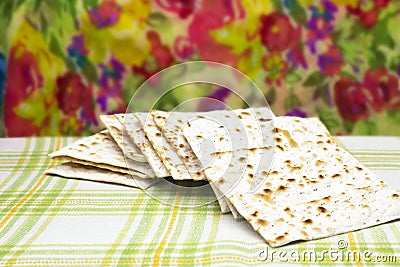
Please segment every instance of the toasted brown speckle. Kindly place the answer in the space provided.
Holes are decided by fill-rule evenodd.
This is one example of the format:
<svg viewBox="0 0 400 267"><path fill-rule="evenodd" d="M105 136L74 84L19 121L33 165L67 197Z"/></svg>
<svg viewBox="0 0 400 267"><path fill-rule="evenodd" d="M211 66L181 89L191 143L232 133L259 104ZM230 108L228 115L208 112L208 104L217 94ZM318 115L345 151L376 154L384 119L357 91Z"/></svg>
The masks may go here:
<svg viewBox="0 0 400 267"><path fill-rule="evenodd" d="M267 226L268 224L268 222L264 219L259 219L258 218L257 223L262 226Z"/></svg>
<svg viewBox="0 0 400 267"><path fill-rule="evenodd" d="M327 212L327 209L321 206L319 206L318 209L319 212L323 213Z"/></svg>
<svg viewBox="0 0 400 267"><path fill-rule="evenodd" d="M251 164L247 164L246 167L248 169L254 169L254 168Z"/></svg>
<svg viewBox="0 0 400 267"><path fill-rule="evenodd" d="M253 174L249 173L248 176L251 180L254 176Z"/></svg>
<svg viewBox="0 0 400 267"><path fill-rule="evenodd" d="M335 174L330 177L334 178L339 178L342 176L339 174Z"/></svg>
<svg viewBox="0 0 400 267"><path fill-rule="evenodd" d="M399 198L399 194L392 194L392 198Z"/></svg>
<svg viewBox="0 0 400 267"><path fill-rule="evenodd" d="M277 241L282 241L286 238L284 237L286 236L282 235L277 237L274 239Z"/></svg>
<svg viewBox="0 0 400 267"><path fill-rule="evenodd" d="M255 213L250 214L251 216L256 217L257 217L258 213L258 211L253 212Z"/></svg>
<svg viewBox="0 0 400 267"><path fill-rule="evenodd" d="M302 222L305 224L312 224L313 223L312 219L307 219Z"/></svg>
<svg viewBox="0 0 400 267"><path fill-rule="evenodd" d="M279 186L277 190L281 191L285 191L287 188L285 186L281 185L282 186Z"/></svg>
<svg viewBox="0 0 400 267"><path fill-rule="evenodd" d="M244 157L239 157L238 161L239 159L239 163L240 162L244 163L246 160L246 158Z"/></svg>

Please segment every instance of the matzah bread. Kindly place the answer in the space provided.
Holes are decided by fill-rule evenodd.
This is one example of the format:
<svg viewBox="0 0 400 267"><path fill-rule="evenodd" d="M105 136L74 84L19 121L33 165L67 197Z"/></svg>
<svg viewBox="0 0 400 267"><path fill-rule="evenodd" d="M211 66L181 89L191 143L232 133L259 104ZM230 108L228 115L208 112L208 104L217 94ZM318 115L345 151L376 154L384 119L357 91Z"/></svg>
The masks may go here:
<svg viewBox="0 0 400 267"><path fill-rule="evenodd" d="M158 127L155 123L152 117L149 113L134 113L139 122L142 126L145 133L153 148L156 152L163 163L168 170L172 177L176 180L193 180L183 162L177 154L175 150L170 143L168 143Z"/></svg>
<svg viewBox="0 0 400 267"><path fill-rule="evenodd" d="M210 112L206 113L196 112L197 113L187 112L169 112L154 110L150 112L156 124L162 132L168 142L172 145L183 162L194 180L204 180L206 179L202 170L201 164L183 135L182 130L187 124L187 122L198 116L208 115ZM211 184L210 185L215 194L222 213L227 213L232 212L234 218L241 218L241 217L236 210L217 188Z"/></svg>
<svg viewBox="0 0 400 267"><path fill-rule="evenodd" d="M125 158L122 152L107 131L103 131L77 141L61 149L50 154L50 156L56 160L66 157L102 165L108 165L124 169L128 169L127 162L129 166L129 169L135 172L143 174L142 178L153 178L156 176L147 162L138 162Z"/></svg>
<svg viewBox="0 0 400 267"><path fill-rule="evenodd" d="M103 169L91 166L84 165L75 163L66 163L57 165L45 171L46 174L51 175L55 175L60 176L66 178L81 179L102 182L112 183L124 185L142 189L146 189L152 186L161 180L157 179L148 179L150 178L142 179L128 174L124 174Z"/></svg>
<svg viewBox="0 0 400 267"><path fill-rule="evenodd" d="M123 128L122 124L115 115L100 115L100 118L108 130L110 134L116 143L123 152L125 156L135 161L142 162L147 162L146 159L138 147L134 144L130 138L124 138L123 132Z"/></svg>
<svg viewBox="0 0 400 267"><path fill-rule="evenodd" d="M230 160L243 152L237 151L218 152L208 156L217 156L213 163L205 170L206 177L215 184L222 192L226 192L229 199L238 211L269 244L274 247L283 245L296 240L308 240L326 237L375 225L390 221L400 217L400 193L389 187L372 172L360 163L350 154L335 143L322 123L317 119L304 119L289 117L280 117L273 120L277 131L274 158L271 168L265 168L262 159L256 168L252 159L250 166L238 171L242 174L239 179L232 176L237 169L233 168L227 170L227 174L221 174L220 166L229 165ZM256 148L248 151L249 157L257 158L260 153L271 148ZM253 179L259 179L264 182L255 191L247 182ZM229 179L234 179L235 186L226 191L225 184L230 183Z"/></svg>
<svg viewBox="0 0 400 267"><path fill-rule="evenodd" d="M145 133L141 125L137 119L133 114L116 114L117 119L122 123L127 138L130 138L141 151L144 156L151 167L155 175L155 177L160 178L171 176L169 172L152 146Z"/></svg>
<svg viewBox="0 0 400 267"><path fill-rule="evenodd" d="M53 157L53 160L62 162L73 163L79 164L87 166L100 168L106 170L123 174L132 174L133 176L137 176L141 178L148 178L148 176L147 175L137 171L131 170L125 167L120 167L107 164L97 163L92 162L78 159L66 156L55 156L57 157Z"/></svg>

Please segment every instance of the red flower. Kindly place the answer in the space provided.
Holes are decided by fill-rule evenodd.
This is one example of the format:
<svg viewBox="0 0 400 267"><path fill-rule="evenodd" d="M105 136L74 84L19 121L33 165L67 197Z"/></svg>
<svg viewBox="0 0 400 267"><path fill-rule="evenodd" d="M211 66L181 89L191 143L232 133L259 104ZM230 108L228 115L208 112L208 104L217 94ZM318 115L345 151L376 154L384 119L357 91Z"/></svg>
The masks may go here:
<svg viewBox="0 0 400 267"><path fill-rule="evenodd" d="M193 13L195 5L194 0L156 0L157 4L163 9L167 11L173 12L178 14L181 19L185 19Z"/></svg>
<svg viewBox="0 0 400 267"><path fill-rule="evenodd" d="M151 54L154 58L154 60L150 60L145 62L143 66L137 67L139 66L133 66L132 69L135 73L140 74L147 78L151 77L152 75L165 68L170 66L174 61L174 59L169 47L163 44L160 37L158 33L154 31L148 31L147 34L147 38L151 45Z"/></svg>
<svg viewBox="0 0 400 267"><path fill-rule="evenodd" d="M240 1L223 0L219 1L201 1L201 8L193 14L193 19L188 27L188 35L191 43L195 46L200 58L204 60L219 62L233 66L235 66L239 57L233 53L229 45L218 43L212 36L213 31L218 29L236 20L244 17L244 11L241 5Z"/></svg>
<svg viewBox="0 0 400 267"><path fill-rule="evenodd" d="M281 14L277 12L273 12L265 16L261 16L261 21L262 25L260 30L261 38L262 43L265 45L270 52L279 52L287 49L293 45L298 43L298 39L300 38L301 30L300 28L295 29L290 22L288 17L284 14Z"/></svg>
<svg viewBox="0 0 400 267"><path fill-rule="evenodd" d="M367 88L372 98L370 102L375 111L382 112L384 107L391 109L400 107L400 99L398 79L393 75L389 74L388 70L382 67L375 70L376 71L368 70L365 74L363 84Z"/></svg>
<svg viewBox="0 0 400 267"><path fill-rule="evenodd" d="M336 46L331 45L327 51L319 56L318 57L318 64L320 68L322 73L326 76L333 76L339 73L344 63L341 52L340 51Z"/></svg>
<svg viewBox="0 0 400 267"><path fill-rule="evenodd" d="M335 102L342 117L354 123L359 120L368 119L369 115L368 107L370 107L377 112L382 112L384 108L393 109L400 109L400 94L398 90L399 85L396 76L389 74L388 70L382 67L374 71L370 70L366 72L362 83L349 79L351 78L344 77L335 83L334 89L335 95Z"/></svg>
<svg viewBox="0 0 400 267"><path fill-rule="evenodd" d="M184 60L191 56L194 52L194 50L193 46L189 40L189 39L183 36L178 36L175 40L173 47L175 53L179 59Z"/></svg>
<svg viewBox="0 0 400 267"><path fill-rule="evenodd" d="M368 100L364 93L362 89L362 84L352 80L347 77L343 77L335 83L334 88L334 100L339 110L339 112L344 119L350 121L354 123L360 120L368 119L369 113L367 104Z"/></svg>
<svg viewBox="0 0 400 267"><path fill-rule="evenodd" d="M283 59L279 53L271 53L273 54L266 55L263 57L262 66L267 72L266 83L271 86L274 82L279 86L281 85L281 80L287 71L288 69L288 62Z"/></svg>
<svg viewBox="0 0 400 267"><path fill-rule="evenodd" d="M113 25L118 22L119 19L121 14L121 7L117 5L114 1L104 1L97 7L99 8L94 8L89 11L89 17L91 22L99 28L101 28Z"/></svg>
<svg viewBox="0 0 400 267"><path fill-rule="evenodd" d="M9 54L6 79L6 88L4 98L4 116L5 126L7 129L7 136L26 136L39 135L39 125L36 125L30 120L22 118L15 113L15 108L29 97L39 92L39 91L43 86L43 77L39 69L35 56L29 51L28 51L24 43L19 43L12 47Z"/></svg>
<svg viewBox="0 0 400 267"><path fill-rule="evenodd" d="M57 78L57 91L56 96L58 101L58 105L63 112L67 115L75 115L76 111L81 107L82 107L86 100L87 92L91 88L87 88L83 83L80 76L74 73L68 72L62 76Z"/></svg>
<svg viewBox="0 0 400 267"><path fill-rule="evenodd" d="M359 1L357 6L356 7L348 6L347 9L350 13L359 17L360 21L364 26L364 27L368 29L373 27L375 24L377 20L379 13L379 9L387 6L387 4L391 1L389 0L374 0L371 5L367 5L371 3L366 3L363 1Z"/></svg>

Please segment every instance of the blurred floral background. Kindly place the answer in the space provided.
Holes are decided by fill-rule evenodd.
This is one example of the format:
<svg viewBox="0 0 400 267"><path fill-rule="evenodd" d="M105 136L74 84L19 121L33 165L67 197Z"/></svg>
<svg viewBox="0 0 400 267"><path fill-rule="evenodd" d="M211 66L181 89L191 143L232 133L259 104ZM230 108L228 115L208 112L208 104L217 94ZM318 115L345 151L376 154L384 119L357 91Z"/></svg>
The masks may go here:
<svg viewBox="0 0 400 267"><path fill-rule="evenodd" d="M400 98L399 87L400 65L400 5L398 1L380 0L282 0L263 1L241 0L156 0L152 1L138 0L96 0L74 1L32 0L1 0L0 5L0 136L87 135L100 129L99 115L124 112L135 89L146 79L158 71L172 65L186 61L203 60L220 62L239 69L256 82L269 102L275 114L306 117L319 116L333 134L374 135L400 135ZM230 96L223 88L207 88L209 96L224 101ZM168 109L168 105L180 102L180 94L169 94L159 108Z"/></svg>

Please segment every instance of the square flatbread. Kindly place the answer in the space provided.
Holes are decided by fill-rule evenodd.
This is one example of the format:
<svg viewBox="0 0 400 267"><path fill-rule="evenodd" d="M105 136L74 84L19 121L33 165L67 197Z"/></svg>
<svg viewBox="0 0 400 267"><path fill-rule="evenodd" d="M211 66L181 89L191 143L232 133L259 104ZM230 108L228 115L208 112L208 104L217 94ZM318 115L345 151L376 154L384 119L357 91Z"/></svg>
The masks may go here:
<svg viewBox="0 0 400 267"><path fill-rule="evenodd" d="M125 135L126 138L124 138L123 127L122 123L118 119L115 115L100 115L100 118L108 130L110 134L125 156L135 161L142 162L147 162L146 158L141 152L139 148L132 142L132 140Z"/></svg>
<svg viewBox="0 0 400 267"><path fill-rule="evenodd" d="M270 147L256 148L248 150L203 152L214 158L204 171L208 179L224 193L239 212L264 239L273 247L284 245L293 241L317 239L364 228L400 218L400 201L399 192L391 188L376 176L376 174L361 164L349 153L336 144L323 124L316 118L306 119L290 117L279 117L274 119L275 135L274 157L270 168L263 162L269 158L264 156L272 149ZM193 131L187 131L183 133L190 142Z"/></svg>
<svg viewBox="0 0 400 267"><path fill-rule="evenodd" d="M158 155L164 165L171 175L173 179L178 180L192 180L192 178L183 162L176 152L172 145L167 141L154 121L152 117L149 113L136 113L134 114L141 125L144 131L154 150Z"/></svg>
<svg viewBox="0 0 400 267"><path fill-rule="evenodd" d="M145 133L141 125L137 119L133 114L115 114L116 118L120 121L123 126L123 130L126 135L124 138L130 138L133 143L140 149L154 173L156 178L160 178L167 177L171 176L169 172L152 146Z"/></svg>
<svg viewBox="0 0 400 267"><path fill-rule="evenodd" d="M168 112L156 110L152 110L151 114L158 128L162 130L162 134L175 150L188 170L193 180L204 180L206 179L202 170L201 164L197 157L193 152L190 146L183 135L182 130L187 124L188 121L192 120L197 116L205 116L209 114L216 114L217 112L198 113L200 112L193 113L191 112ZM217 188L212 183L210 185L215 194L221 209L222 213L227 213L232 212L234 218L241 218L240 214L236 210Z"/></svg>
<svg viewBox="0 0 400 267"><path fill-rule="evenodd" d="M131 170L138 176L142 178L153 178L156 176L147 162L137 162L125 157L120 149L109 134L108 131L102 131L91 136L81 139L50 154L51 157L56 160L61 160L76 161L74 162L84 161L94 166L103 167L107 167L111 170L120 169L128 171Z"/></svg>
<svg viewBox="0 0 400 267"><path fill-rule="evenodd" d="M150 178L143 179L139 177L135 177L129 174L125 174L119 173L96 167L90 166L74 163L65 163L63 164L57 165L45 171L46 174L51 175L55 175L60 176L65 178L80 179L102 182L112 183L124 185L142 189L147 189L155 184L161 180L155 179L148 179Z"/></svg>

